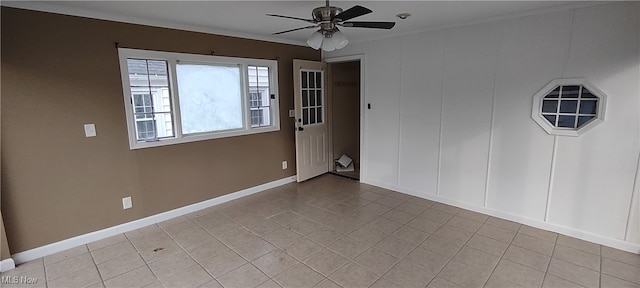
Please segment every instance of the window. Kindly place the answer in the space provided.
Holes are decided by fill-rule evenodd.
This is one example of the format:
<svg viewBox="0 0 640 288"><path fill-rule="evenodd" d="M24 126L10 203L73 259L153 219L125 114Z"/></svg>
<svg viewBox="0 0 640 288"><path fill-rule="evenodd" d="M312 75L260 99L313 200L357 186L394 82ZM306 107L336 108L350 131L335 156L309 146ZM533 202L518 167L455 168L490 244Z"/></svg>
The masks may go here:
<svg viewBox="0 0 640 288"><path fill-rule="evenodd" d="M578 136L589 128L596 125L604 119L604 108L605 94L582 79L556 79L537 93L534 97L534 105L532 113L533 119L546 131L550 134L568 136Z"/></svg>
<svg viewBox="0 0 640 288"><path fill-rule="evenodd" d="M279 130L279 122L277 88L277 61L271 60L249 59L175 53L119 48L119 53L130 145L130 149L135 149L250 134Z"/></svg>

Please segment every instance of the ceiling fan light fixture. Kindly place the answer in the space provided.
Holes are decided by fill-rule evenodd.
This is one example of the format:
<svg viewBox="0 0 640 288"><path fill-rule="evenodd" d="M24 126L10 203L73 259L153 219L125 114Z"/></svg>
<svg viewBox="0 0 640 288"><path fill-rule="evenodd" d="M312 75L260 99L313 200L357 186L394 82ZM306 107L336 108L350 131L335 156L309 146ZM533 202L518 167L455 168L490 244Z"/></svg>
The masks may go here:
<svg viewBox="0 0 640 288"><path fill-rule="evenodd" d="M345 47L348 43L348 39L346 37L341 31L337 30L334 32L331 38L332 38L335 44L335 49L341 49Z"/></svg>
<svg viewBox="0 0 640 288"><path fill-rule="evenodd" d="M324 37L324 35L318 30L319 31L314 32L308 40L307 39L307 44L312 48L316 50L320 49L323 43Z"/></svg>
<svg viewBox="0 0 640 288"><path fill-rule="evenodd" d="M322 50L327 51L334 51L336 48L336 44L333 38L334 37L326 37L323 39L322 46Z"/></svg>

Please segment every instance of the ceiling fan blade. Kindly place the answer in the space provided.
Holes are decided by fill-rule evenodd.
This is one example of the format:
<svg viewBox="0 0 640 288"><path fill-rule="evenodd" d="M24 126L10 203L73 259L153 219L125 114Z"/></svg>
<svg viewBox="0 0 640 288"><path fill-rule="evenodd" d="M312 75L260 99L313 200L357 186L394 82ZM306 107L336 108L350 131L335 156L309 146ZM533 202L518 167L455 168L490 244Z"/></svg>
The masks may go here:
<svg viewBox="0 0 640 288"><path fill-rule="evenodd" d="M366 28L388 29L390 29L394 27L396 23L394 22L376 22L356 21L352 21L350 22L345 22L341 23L341 26L345 27Z"/></svg>
<svg viewBox="0 0 640 288"><path fill-rule="evenodd" d="M344 21L349 20L356 17L362 16L368 14L372 12L373 11L369 9L358 5L356 5L336 15L332 18L332 20L336 19L340 19L340 21Z"/></svg>
<svg viewBox="0 0 640 288"><path fill-rule="evenodd" d="M274 33L271 35L277 35L281 34L295 31L300 30L306 29L315 28L318 26L316 25L311 25L313 26L309 26L297 28L284 31Z"/></svg>
<svg viewBox="0 0 640 288"><path fill-rule="evenodd" d="M311 23L316 23L315 21L311 19L307 19L295 17L282 15L270 14L265 14L268 16L284 18L290 19L299 20Z"/></svg>

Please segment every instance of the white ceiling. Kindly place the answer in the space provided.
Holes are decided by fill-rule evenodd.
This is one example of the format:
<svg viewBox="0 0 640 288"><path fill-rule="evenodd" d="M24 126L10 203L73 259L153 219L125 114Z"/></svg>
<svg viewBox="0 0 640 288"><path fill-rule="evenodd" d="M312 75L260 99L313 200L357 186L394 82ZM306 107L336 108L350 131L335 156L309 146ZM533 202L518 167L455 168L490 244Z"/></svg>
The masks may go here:
<svg viewBox="0 0 640 288"><path fill-rule="evenodd" d="M303 18L311 18L311 9L324 5L324 1L14 1L2 1L2 6L7 6L96 18L228 35L304 45L305 41L313 33L312 29L304 30L273 36L272 33L304 26L309 26L307 22L266 16L265 13L286 15ZM391 30L384 30L360 28L345 28L341 29L351 42L358 42L433 29L519 16L594 4L594 2L570 1L332 1L331 5L347 9L355 5L360 5L370 9L374 12L351 21L396 21L396 26ZM414 15L406 20L400 20L394 16L402 12L408 12Z"/></svg>

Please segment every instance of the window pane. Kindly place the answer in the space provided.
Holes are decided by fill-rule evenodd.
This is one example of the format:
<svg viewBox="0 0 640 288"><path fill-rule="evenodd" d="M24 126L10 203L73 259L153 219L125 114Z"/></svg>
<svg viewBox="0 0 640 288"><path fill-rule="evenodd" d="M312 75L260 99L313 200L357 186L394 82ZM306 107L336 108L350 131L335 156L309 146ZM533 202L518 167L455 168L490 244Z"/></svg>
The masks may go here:
<svg viewBox="0 0 640 288"><path fill-rule="evenodd" d="M271 116L269 107L270 105L270 82L269 67L259 66L248 66L248 82L250 94L250 107L255 108L259 108L252 118L252 127L269 126L271 122Z"/></svg>
<svg viewBox="0 0 640 288"><path fill-rule="evenodd" d="M578 119L578 128L582 126L588 122L592 119L596 117L594 116L579 116Z"/></svg>
<svg viewBox="0 0 640 288"><path fill-rule="evenodd" d="M136 121L137 139L139 141L152 140L156 138L155 132L155 128L153 126L153 120L146 120L142 121Z"/></svg>
<svg viewBox="0 0 640 288"><path fill-rule="evenodd" d="M127 68L129 75L130 86L133 87L139 86L140 87L148 87L149 85L147 67L147 60L139 59L127 59Z"/></svg>
<svg viewBox="0 0 640 288"><path fill-rule="evenodd" d="M543 103L542 112L545 113L556 113L557 111L558 101L556 100L544 100Z"/></svg>
<svg viewBox="0 0 640 288"><path fill-rule="evenodd" d="M556 116L554 115L543 115L543 116L551 125L555 126L556 124Z"/></svg>
<svg viewBox="0 0 640 288"><path fill-rule="evenodd" d="M149 72L148 70L149 80L150 86L159 86L161 87L168 86L168 80L167 65L166 61L148 60L148 66Z"/></svg>
<svg viewBox="0 0 640 288"><path fill-rule="evenodd" d="M579 113L582 114L596 114L597 110L597 100L581 100Z"/></svg>
<svg viewBox="0 0 640 288"><path fill-rule="evenodd" d="M168 113L155 113L154 116L154 122L155 124L157 137L160 138L173 137L173 128L172 117L171 113L167 112Z"/></svg>
<svg viewBox="0 0 640 288"><path fill-rule="evenodd" d="M577 100L562 100L560 106L560 113L576 113L577 109Z"/></svg>
<svg viewBox="0 0 640 288"><path fill-rule="evenodd" d="M557 98L559 97L560 87L558 87L556 88L545 96L545 98Z"/></svg>
<svg viewBox="0 0 640 288"><path fill-rule="evenodd" d="M317 108L317 123L322 123L323 121L322 108Z"/></svg>
<svg viewBox="0 0 640 288"><path fill-rule="evenodd" d="M270 118L270 112L271 112L269 107L264 107L260 110L262 110L261 116L262 118L261 125L263 126L267 126L271 125Z"/></svg>
<svg viewBox="0 0 640 288"><path fill-rule="evenodd" d="M301 75L302 84L302 88L308 88L308 77L307 72L305 72L303 71Z"/></svg>
<svg viewBox="0 0 640 288"><path fill-rule="evenodd" d="M558 124L557 127L574 128L575 128L575 116L570 116L560 115L558 120Z"/></svg>
<svg viewBox="0 0 640 288"><path fill-rule="evenodd" d="M580 86L562 86L562 93L561 97L564 98L577 98L580 90Z"/></svg>
<svg viewBox="0 0 640 288"><path fill-rule="evenodd" d="M242 128L243 117L241 100L240 67L185 64L176 65L179 98L183 133L188 134Z"/></svg>
<svg viewBox="0 0 640 288"><path fill-rule="evenodd" d="M581 98L598 98L590 92L590 91L583 87L582 92Z"/></svg>

